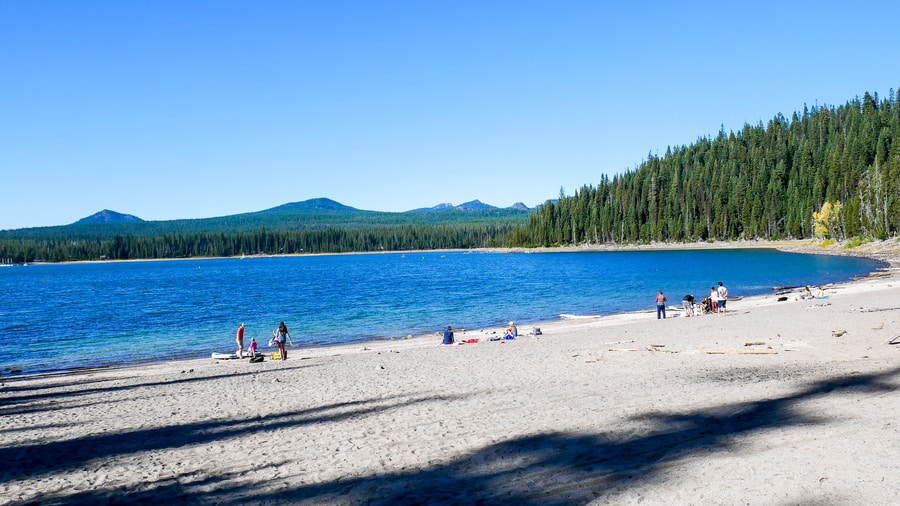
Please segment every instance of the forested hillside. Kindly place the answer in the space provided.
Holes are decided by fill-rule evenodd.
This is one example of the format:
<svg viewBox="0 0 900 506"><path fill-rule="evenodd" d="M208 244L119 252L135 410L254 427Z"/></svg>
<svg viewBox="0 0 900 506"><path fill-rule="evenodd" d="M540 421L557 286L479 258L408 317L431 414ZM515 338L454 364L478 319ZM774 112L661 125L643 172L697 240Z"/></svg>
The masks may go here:
<svg viewBox="0 0 900 506"><path fill-rule="evenodd" d="M453 210L386 213L356 210L322 198L259 212L199 220L88 224L0 232L0 258L16 262L223 256L270 254L356 252L511 246L548 246L593 243L631 243L826 237L841 239L854 237L882 239L897 235L900 222L900 100L892 89L887 100L868 93L839 107L806 107L788 120L780 114L766 124L746 125L740 132L721 132L714 138L701 138L691 145L671 148L661 157L652 154L635 169L613 177L601 176L599 184L585 186L571 195L547 202L531 213L515 209Z"/></svg>
<svg viewBox="0 0 900 506"><path fill-rule="evenodd" d="M868 93L840 107L806 107L789 120L779 114L765 125L745 126L740 132L720 132L714 139L702 138L690 146L670 148L662 158L652 155L634 170L610 178L603 176L596 186L584 186L572 196L562 196L556 203L548 202L533 213L525 227L516 231L513 242L520 245L561 245L585 243L681 242L685 241L830 237L836 238L861 237L884 238L896 235L900 226L900 106L893 90L885 101Z"/></svg>
<svg viewBox="0 0 900 506"><path fill-rule="evenodd" d="M132 221L121 223L77 223L65 226L0 231L0 259L17 263L42 261L51 262L116 259L157 259L254 255L388 251L423 249L464 249L505 245L511 231L528 220L528 210L488 208L473 210L455 209L393 213L357 210L326 199L314 199L309 201L288 204L260 212L206 219L159 221Z"/></svg>

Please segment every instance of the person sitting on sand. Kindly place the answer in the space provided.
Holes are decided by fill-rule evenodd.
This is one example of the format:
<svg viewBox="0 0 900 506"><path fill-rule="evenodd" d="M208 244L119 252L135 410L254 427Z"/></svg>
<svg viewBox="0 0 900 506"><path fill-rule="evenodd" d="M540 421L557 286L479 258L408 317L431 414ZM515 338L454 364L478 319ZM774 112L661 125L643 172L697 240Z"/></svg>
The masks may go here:
<svg viewBox="0 0 900 506"><path fill-rule="evenodd" d="M452 330L452 327L448 325L446 330L443 333L443 340L442 345L454 345L454 334Z"/></svg>
<svg viewBox="0 0 900 506"><path fill-rule="evenodd" d="M250 345L249 343L248 351L251 357L255 358L257 350L257 344L255 340L255 338L251 338Z"/></svg>
<svg viewBox="0 0 900 506"><path fill-rule="evenodd" d="M512 320L505 330L503 339L508 340L516 339L517 335L517 328Z"/></svg>

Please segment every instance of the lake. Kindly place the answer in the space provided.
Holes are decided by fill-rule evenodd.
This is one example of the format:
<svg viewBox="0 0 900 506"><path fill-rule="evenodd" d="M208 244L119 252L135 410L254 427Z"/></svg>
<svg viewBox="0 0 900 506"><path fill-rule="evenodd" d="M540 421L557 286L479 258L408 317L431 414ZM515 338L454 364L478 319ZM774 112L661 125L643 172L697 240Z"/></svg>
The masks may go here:
<svg viewBox="0 0 900 506"><path fill-rule="evenodd" d="M765 249L606 252L497 253L489 252L434 252L91 263L7 267L0 269L0 372L19 374L173 359L208 357L212 351L233 351L235 329L245 322L245 344L255 337L264 352L273 329L283 320L300 346L322 346L434 333L449 325L471 329L503 325L512 320L520 325L557 319L562 314L601 315L653 308L656 293L663 289L673 305L689 292L701 299L717 281L724 281L732 297L771 293L772 286L839 283L871 272L887 265L871 259L788 253Z"/></svg>

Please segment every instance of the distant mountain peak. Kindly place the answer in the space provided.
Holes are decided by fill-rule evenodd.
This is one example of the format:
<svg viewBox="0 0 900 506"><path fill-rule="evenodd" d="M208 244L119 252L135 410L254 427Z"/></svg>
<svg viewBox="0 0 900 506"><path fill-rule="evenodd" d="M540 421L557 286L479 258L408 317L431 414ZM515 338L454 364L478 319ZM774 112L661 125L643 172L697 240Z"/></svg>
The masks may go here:
<svg viewBox="0 0 900 506"><path fill-rule="evenodd" d="M106 209L89 216L81 219L73 224L111 224L122 223L143 222L144 220L132 215L120 213Z"/></svg>
<svg viewBox="0 0 900 506"><path fill-rule="evenodd" d="M484 203L477 199L454 206L452 203L444 203L438 204L432 207L414 209L407 212L428 212L453 210L468 211L480 211L498 209L497 207ZM518 211L530 211L531 209L521 202L517 202L506 209L510 209Z"/></svg>
<svg viewBox="0 0 900 506"><path fill-rule="evenodd" d="M456 209L465 210L475 210L496 209L496 207L483 203L478 199L458 205L460 206L455 206Z"/></svg>
<svg viewBox="0 0 900 506"><path fill-rule="evenodd" d="M318 212L355 212L359 211L358 209L348 206L327 198L315 198L304 201L285 204L261 211L261 213L280 212L309 212L313 211Z"/></svg>

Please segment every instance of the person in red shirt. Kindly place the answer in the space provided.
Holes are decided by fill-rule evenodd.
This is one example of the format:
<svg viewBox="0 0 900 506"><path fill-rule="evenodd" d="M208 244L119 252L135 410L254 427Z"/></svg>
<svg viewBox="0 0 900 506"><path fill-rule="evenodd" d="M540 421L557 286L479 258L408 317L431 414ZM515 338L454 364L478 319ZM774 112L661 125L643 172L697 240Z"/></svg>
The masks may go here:
<svg viewBox="0 0 900 506"><path fill-rule="evenodd" d="M241 323L239 327L236 332L236 341L238 348L237 352L238 358L243 358L243 349L244 327L244 323Z"/></svg>
<svg viewBox="0 0 900 506"><path fill-rule="evenodd" d="M666 313L665 304L667 300L666 296L664 295L661 289L656 297L657 313L657 318L660 319L660 318L665 319L666 317Z"/></svg>

